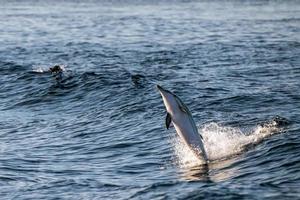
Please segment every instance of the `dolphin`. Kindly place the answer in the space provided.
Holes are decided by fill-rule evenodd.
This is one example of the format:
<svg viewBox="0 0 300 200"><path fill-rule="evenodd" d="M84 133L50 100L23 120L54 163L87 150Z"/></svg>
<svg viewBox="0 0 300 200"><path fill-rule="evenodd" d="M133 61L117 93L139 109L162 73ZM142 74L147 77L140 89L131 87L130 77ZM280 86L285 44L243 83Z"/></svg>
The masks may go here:
<svg viewBox="0 0 300 200"><path fill-rule="evenodd" d="M184 142L200 160L204 160L206 164L208 161L207 155L204 146L202 137L199 133L195 123L192 117L191 113L185 104L181 101L179 97L167 90L162 88L161 86L157 85L157 89L158 89L162 97L165 106L167 111L167 114L165 122L168 130L172 121L177 133Z"/></svg>

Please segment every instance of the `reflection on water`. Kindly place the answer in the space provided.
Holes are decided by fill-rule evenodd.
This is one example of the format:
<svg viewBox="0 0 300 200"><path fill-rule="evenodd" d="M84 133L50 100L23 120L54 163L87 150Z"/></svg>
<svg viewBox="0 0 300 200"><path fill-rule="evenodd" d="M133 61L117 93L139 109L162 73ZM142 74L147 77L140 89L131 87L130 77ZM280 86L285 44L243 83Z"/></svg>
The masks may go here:
<svg viewBox="0 0 300 200"><path fill-rule="evenodd" d="M238 157L234 157L224 160L219 160L211 162L207 165L190 166L186 165L182 168L180 168L180 175L182 179L189 181L211 181L215 182L226 181L226 180L231 178L239 173L237 166L233 166L232 164L236 162L236 161L240 159L240 156L236 156Z"/></svg>

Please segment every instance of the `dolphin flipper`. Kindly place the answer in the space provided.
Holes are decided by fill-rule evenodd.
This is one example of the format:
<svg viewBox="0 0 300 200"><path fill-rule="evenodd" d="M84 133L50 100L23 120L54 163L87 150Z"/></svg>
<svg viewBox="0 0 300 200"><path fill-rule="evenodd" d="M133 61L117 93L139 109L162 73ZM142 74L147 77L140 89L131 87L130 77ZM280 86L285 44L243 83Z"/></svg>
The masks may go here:
<svg viewBox="0 0 300 200"><path fill-rule="evenodd" d="M171 115L168 113L167 113L165 122L167 130L168 129L169 129L171 121Z"/></svg>

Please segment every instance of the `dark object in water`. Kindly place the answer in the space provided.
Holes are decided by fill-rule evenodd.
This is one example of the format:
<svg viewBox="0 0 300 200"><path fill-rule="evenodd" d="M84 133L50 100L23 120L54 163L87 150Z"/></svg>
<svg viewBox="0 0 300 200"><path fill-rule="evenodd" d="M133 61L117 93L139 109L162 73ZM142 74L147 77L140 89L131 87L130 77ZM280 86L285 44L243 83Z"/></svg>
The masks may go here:
<svg viewBox="0 0 300 200"><path fill-rule="evenodd" d="M131 75L131 79L134 85L137 86L142 86L142 82L144 81L145 77L144 75L136 74L135 75Z"/></svg>
<svg viewBox="0 0 300 200"><path fill-rule="evenodd" d="M290 123L287 119L279 116L277 116L272 120L274 124L275 123L276 126L280 127L289 125Z"/></svg>
<svg viewBox="0 0 300 200"><path fill-rule="evenodd" d="M270 120L266 122L260 123L259 125L263 127L281 127L289 125L290 123L287 119L279 116L276 116Z"/></svg>
<svg viewBox="0 0 300 200"><path fill-rule="evenodd" d="M54 66L49 68L50 71L53 75L58 83L60 83L63 79L63 68L59 65L54 65Z"/></svg>
<svg viewBox="0 0 300 200"><path fill-rule="evenodd" d="M58 73L63 71L61 67L62 66L56 65L52 66L54 67L50 67L50 71L53 73Z"/></svg>

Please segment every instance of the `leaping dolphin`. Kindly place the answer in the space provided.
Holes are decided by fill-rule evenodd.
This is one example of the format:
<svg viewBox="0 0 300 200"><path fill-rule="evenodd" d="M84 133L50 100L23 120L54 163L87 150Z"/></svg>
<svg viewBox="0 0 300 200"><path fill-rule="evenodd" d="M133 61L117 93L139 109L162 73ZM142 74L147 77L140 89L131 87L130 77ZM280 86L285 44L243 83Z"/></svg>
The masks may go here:
<svg viewBox="0 0 300 200"><path fill-rule="evenodd" d="M203 140L202 136L198 132L198 130L190 112L186 105L180 100L178 96L169 91L162 88L161 86L157 85L157 87L162 97L165 106L167 111L166 121L165 121L167 129L169 129L171 121L172 122L177 132L180 137L184 142L192 151L199 159L204 160L206 164L208 161L207 155L202 141Z"/></svg>

